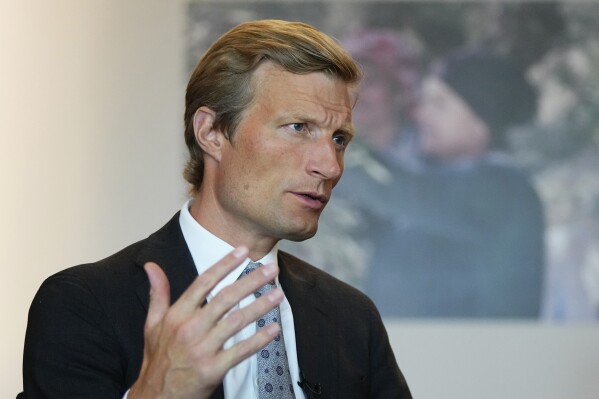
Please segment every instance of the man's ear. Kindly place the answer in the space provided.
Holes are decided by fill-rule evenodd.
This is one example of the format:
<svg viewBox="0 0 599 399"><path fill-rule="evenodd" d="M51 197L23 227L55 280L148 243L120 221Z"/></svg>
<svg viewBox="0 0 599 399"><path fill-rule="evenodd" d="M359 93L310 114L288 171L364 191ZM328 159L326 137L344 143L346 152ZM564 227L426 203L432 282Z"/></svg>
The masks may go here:
<svg viewBox="0 0 599 399"><path fill-rule="evenodd" d="M218 161L221 159L221 152L224 140L226 140L223 133L218 130L214 129L213 125L215 118L215 112L207 107L203 106L196 111L193 118L193 127L196 141L205 153Z"/></svg>

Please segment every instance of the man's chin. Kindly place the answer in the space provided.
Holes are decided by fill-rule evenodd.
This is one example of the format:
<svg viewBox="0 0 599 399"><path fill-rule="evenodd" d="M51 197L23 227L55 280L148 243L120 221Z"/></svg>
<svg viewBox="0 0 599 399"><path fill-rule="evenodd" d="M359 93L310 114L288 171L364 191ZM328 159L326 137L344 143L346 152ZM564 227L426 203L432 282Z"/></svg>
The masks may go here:
<svg viewBox="0 0 599 399"><path fill-rule="evenodd" d="M309 230L299 231L288 232L288 234L284 237L283 238L290 241L299 242L304 241L308 239L313 237L316 233L317 231L317 227L314 227Z"/></svg>

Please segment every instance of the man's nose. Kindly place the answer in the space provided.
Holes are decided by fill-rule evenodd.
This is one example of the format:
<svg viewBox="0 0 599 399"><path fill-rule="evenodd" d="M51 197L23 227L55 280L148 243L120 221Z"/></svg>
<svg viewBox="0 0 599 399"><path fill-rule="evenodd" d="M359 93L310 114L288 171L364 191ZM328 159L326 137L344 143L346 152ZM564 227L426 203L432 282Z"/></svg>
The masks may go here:
<svg viewBox="0 0 599 399"><path fill-rule="evenodd" d="M319 141L311 150L308 155L309 159L308 166L308 172L313 175L321 179L331 180L335 180L339 178L343 171L343 153L338 151L338 149L335 144L331 139Z"/></svg>

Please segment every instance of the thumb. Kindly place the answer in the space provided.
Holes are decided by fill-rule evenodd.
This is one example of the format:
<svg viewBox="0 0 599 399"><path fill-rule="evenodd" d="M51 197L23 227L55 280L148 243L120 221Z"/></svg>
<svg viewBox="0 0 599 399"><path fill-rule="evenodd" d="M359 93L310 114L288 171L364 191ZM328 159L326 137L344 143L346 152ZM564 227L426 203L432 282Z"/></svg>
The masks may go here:
<svg viewBox="0 0 599 399"><path fill-rule="evenodd" d="M151 329L161 322L170 306L170 288L168 280L164 272L159 265L153 262L149 262L144 265L144 267L150 283L150 299L148 313L146 321L146 329Z"/></svg>

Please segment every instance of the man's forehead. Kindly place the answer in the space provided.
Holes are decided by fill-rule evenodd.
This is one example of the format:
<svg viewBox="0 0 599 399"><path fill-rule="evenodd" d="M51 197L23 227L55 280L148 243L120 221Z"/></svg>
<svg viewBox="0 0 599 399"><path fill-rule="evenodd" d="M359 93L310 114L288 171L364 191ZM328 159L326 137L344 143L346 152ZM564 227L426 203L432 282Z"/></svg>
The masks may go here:
<svg viewBox="0 0 599 399"><path fill-rule="evenodd" d="M359 100L360 83L354 83L352 84L348 84L348 93L351 109L354 109Z"/></svg>
<svg viewBox="0 0 599 399"><path fill-rule="evenodd" d="M282 79L292 80L296 77L299 82L308 76L319 76L326 80L335 81L343 85L349 94L352 101L350 103L353 105L357 96L358 88L358 84L346 82L339 77L323 71L318 71L303 73L297 73L286 70L285 68L272 61L264 61L255 69L252 75L251 80L255 90L264 87L268 87L273 80Z"/></svg>

